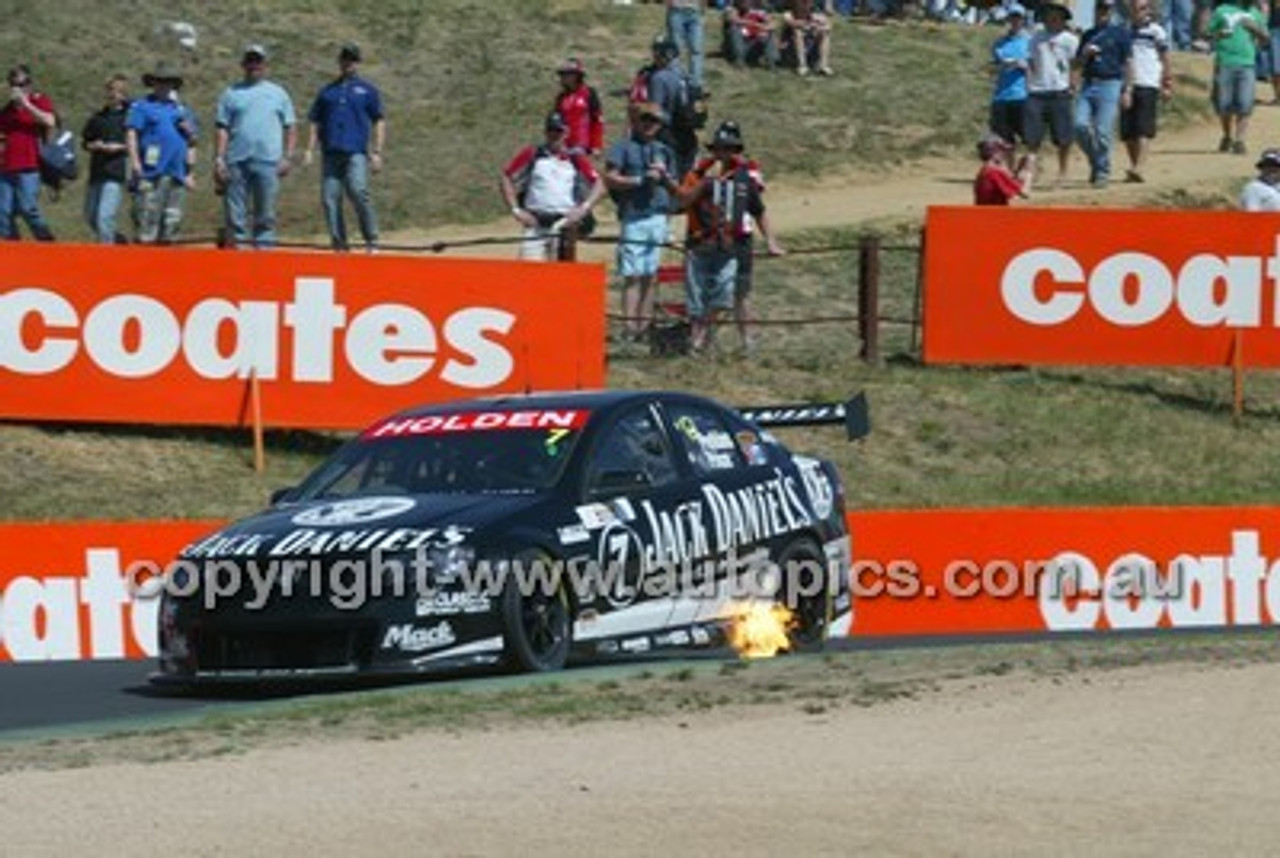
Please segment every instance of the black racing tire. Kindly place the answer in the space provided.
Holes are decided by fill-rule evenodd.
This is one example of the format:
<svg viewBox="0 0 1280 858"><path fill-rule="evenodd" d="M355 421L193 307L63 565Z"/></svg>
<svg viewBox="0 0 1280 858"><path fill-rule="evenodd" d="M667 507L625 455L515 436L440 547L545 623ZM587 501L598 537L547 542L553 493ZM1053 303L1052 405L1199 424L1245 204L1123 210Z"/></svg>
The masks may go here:
<svg viewBox="0 0 1280 858"><path fill-rule="evenodd" d="M824 647L831 615L831 599L827 580L826 557L820 546L810 538L800 538L786 545L779 554L776 561L782 577L782 590L778 595L779 601L793 613L794 623L789 632L792 652L820 652Z"/></svg>
<svg viewBox="0 0 1280 858"><path fill-rule="evenodd" d="M553 592L545 592L546 588L536 586L530 594L521 593L518 576L513 575L508 580L502 596L502 613L504 629L504 662L509 669L521 672L549 672L561 670L566 664L572 645L573 611L563 580ZM553 559L542 551L528 551L517 556L517 562L527 564L537 561L550 564Z"/></svg>

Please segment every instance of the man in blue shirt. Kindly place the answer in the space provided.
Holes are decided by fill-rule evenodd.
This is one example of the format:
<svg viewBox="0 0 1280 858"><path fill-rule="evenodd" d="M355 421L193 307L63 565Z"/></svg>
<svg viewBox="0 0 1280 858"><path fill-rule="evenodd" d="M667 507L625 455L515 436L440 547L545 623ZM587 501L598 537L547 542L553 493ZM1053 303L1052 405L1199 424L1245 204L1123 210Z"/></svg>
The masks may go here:
<svg viewBox="0 0 1280 858"><path fill-rule="evenodd" d="M296 118L292 101L284 88L266 79L267 53L261 45L249 45L242 56L243 80L225 89L218 101L216 113L217 129L215 175L225 187L225 212L229 239L236 248L248 244L261 248L275 246L276 206L280 181L290 170L296 149Z"/></svg>
<svg viewBox="0 0 1280 858"><path fill-rule="evenodd" d="M1090 164L1090 183L1096 188L1106 187L1110 176L1110 156L1116 122L1121 107L1128 108L1131 104L1133 79L1132 40L1129 28L1117 23L1112 18L1114 0L1097 0L1095 8L1095 25L1082 34L1075 62L1081 76L1081 84L1075 106L1075 132L1078 145Z"/></svg>
<svg viewBox="0 0 1280 858"><path fill-rule="evenodd" d="M378 228L369 190L369 172L378 173L382 167L382 153L385 137L385 122L380 94L376 86L356 74L362 58L359 46L348 43L341 48L338 59L340 76L320 90L309 111L310 131L304 163L311 164L318 141L322 152L322 201L333 250L347 251L348 245L343 206L343 191L352 201L367 250L371 252L377 247Z"/></svg>
<svg viewBox="0 0 1280 858"><path fill-rule="evenodd" d="M126 142L135 196L134 201L138 243L171 243L176 237L182 220L187 190L195 187L191 166L195 162L197 127L194 115L177 97L183 82L181 75L167 63L161 61L152 72L143 76L143 83L152 89L151 94L132 103L126 121Z"/></svg>
<svg viewBox="0 0 1280 858"><path fill-rule="evenodd" d="M613 192L621 227L617 258L618 273L623 278L622 307L627 333L636 340L644 337L652 311L652 289L659 263L661 246L668 241L668 217L673 193L679 188L675 154L658 136L666 119L659 104L648 102L632 105L631 135L611 148L606 159L605 184Z"/></svg>
<svg viewBox="0 0 1280 858"><path fill-rule="evenodd" d="M1006 7L1008 30L992 46L992 64L996 76L989 122L990 131L1011 144L1024 139L1024 115L1027 96L1027 71L1029 63L1030 37L1025 28L1026 11L1022 5L1015 2Z"/></svg>

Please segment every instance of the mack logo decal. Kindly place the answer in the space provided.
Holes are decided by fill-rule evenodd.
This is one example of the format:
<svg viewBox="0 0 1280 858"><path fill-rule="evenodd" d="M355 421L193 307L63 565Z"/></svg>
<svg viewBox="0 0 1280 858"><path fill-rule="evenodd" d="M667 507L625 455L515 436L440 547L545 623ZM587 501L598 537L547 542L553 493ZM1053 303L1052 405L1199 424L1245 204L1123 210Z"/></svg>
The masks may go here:
<svg viewBox="0 0 1280 858"><path fill-rule="evenodd" d="M367 497L328 503L300 512L291 519L294 524L305 526L336 526L360 524L397 516L413 508L416 502L411 499L395 497Z"/></svg>
<svg viewBox="0 0 1280 858"><path fill-rule="evenodd" d="M392 626L388 628L381 649L417 653L450 645L456 641L456 635L451 624L447 621L443 621L437 625L423 628L408 624Z"/></svg>

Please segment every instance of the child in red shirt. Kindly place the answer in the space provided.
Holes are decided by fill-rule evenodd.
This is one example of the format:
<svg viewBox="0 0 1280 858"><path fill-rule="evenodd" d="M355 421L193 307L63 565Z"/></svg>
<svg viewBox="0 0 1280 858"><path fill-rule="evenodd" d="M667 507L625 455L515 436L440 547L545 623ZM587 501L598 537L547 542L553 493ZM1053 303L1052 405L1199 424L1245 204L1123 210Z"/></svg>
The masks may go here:
<svg viewBox="0 0 1280 858"><path fill-rule="evenodd" d="M974 182L974 202L978 205L996 205L1007 206L1013 197L1029 197L1033 166L1031 156L1024 156L1018 163L1015 169L1010 168L1008 161L1013 151L1013 145L996 135L991 135L978 142L978 153L983 162Z"/></svg>

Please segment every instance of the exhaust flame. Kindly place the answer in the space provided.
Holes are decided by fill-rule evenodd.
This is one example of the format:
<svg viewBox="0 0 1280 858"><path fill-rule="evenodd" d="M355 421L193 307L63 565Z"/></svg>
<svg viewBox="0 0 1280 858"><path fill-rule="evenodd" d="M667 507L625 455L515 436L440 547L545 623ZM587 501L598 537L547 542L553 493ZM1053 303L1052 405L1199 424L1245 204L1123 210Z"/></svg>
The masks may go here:
<svg viewBox="0 0 1280 858"><path fill-rule="evenodd" d="M728 633L729 643L743 659L769 658L790 649L790 640L788 632L794 625L793 613L781 604L752 602L733 606Z"/></svg>

